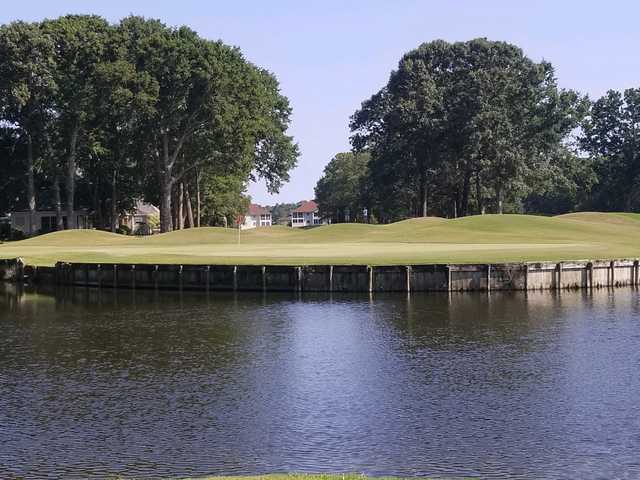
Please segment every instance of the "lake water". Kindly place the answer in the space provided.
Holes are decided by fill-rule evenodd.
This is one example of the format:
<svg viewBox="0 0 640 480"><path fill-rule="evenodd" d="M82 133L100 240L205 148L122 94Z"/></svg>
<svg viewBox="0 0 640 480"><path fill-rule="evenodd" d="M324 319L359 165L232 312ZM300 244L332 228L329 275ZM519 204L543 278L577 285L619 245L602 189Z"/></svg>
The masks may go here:
<svg viewBox="0 0 640 480"><path fill-rule="evenodd" d="M382 475L506 478L640 478L640 294L634 289L602 290L596 292L384 295L209 294L71 289L54 293L22 291L0 284L0 478L103 478L109 475L143 478L300 471L355 472Z"/></svg>

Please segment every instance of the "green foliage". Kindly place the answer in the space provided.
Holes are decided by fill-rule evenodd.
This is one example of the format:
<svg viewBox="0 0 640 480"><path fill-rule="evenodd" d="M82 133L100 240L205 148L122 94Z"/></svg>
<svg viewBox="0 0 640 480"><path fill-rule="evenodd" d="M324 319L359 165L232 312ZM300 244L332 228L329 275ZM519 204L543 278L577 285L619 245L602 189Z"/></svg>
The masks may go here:
<svg viewBox="0 0 640 480"><path fill-rule="evenodd" d="M500 213L509 205L515 211L532 187L526 181L530 171L539 168L553 158L565 139L577 125L585 108L585 99L574 92L558 90L551 65L545 62L536 63L527 58L520 49L507 43L476 39L466 42L450 43L439 41L424 44L404 56L385 87L365 102L352 118L352 142L355 150L371 152L369 188L376 212L386 220L433 213L453 217L466 215L474 209L480 213L488 207Z"/></svg>
<svg viewBox="0 0 640 480"><path fill-rule="evenodd" d="M159 228L160 222L160 220L159 215L153 214L152 215L148 215L147 220L147 222L152 231L156 229Z"/></svg>
<svg viewBox="0 0 640 480"><path fill-rule="evenodd" d="M639 149L640 141L639 135L640 127L640 89L628 89L623 92L609 91L601 98L594 102L582 126L583 132L579 140L582 147L594 160L594 167L600 182L595 186L591 207L605 210L640 211L640 153Z"/></svg>
<svg viewBox="0 0 640 480"><path fill-rule="evenodd" d="M325 168L322 176L315 187L315 197L319 204L321 215L326 218L331 218L334 223L349 221L353 222L365 220L363 212L366 208L366 201L363 194L368 170L368 165L370 158L368 153L355 153L348 152L337 154Z"/></svg>
<svg viewBox="0 0 640 480"><path fill-rule="evenodd" d="M115 232L115 233L123 235L131 235L131 228L126 225L122 225L118 226Z"/></svg>
<svg viewBox="0 0 640 480"><path fill-rule="evenodd" d="M68 15L60 18L31 23L17 22L0 27L0 123L10 131L11 159L0 168L10 170L11 188L20 194L19 203L34 209L38 186L49 190L47 209L64 203L67 212L79 204L93 207L96 224L103 227L110 223L114 229L118 214L133 207L133 198L144 198L160 205L162 231L173 229L173 215L184 216L184 212L174 212L172 201L178 191L185 191L193 204L196 191L202 187L204 208L209 217L236 215L246 200L242 194L249 179L264 178L271 192L277 192L298 160L298 147L286 133L292 111L274 75L248 62L237 48L202 38L188 27L170 28L158 21L131 16L114 25L95 15ZM26 189L17 186L27 171ZM64 189L56 189L64 179Z"/></svg>
<svg viewBox="0 0 640 480"><path fill-rule="evenodd" d="M205 225L218 226L232 226L238 216L243 214L247 211L249 204L249 198L242 194L246 188L243 178L236 176L226 175L220 176L208 174L203 180L203 188L202 192L203 196L202 213Z"/></svg>
<svg viewBox="0 0 640 480"><path fill-rule="evenodd" d="M288 225L290 222L291 215L293 211L300 205L296 203L276 203L271 209L272 221L273 225Z"/></svg>

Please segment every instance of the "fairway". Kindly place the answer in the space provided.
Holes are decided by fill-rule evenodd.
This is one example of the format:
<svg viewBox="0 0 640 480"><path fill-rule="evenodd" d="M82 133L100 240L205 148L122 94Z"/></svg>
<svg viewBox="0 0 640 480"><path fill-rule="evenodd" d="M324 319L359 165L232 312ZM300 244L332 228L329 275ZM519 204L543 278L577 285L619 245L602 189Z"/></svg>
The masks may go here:
<svg viewBox="0 0 640 480"><path fill-rule="evenodd" d="M513 215L496 215L474 216L457 219L427 218L413 219L386 225L340 224L304 229L294 229L282 226L266 227L243 231L238 235L238 230L210 227L178 231L150 237L132 237L91 230L79 230L58 232L18 242L11 242L0 245L0 258L22 257L30 265L54 265L57 261L103 263L277 265L350 264L377 265L453 263L486 263L631 258L640 257L640 214L598 213L577 213L552 217Z"/></svg>

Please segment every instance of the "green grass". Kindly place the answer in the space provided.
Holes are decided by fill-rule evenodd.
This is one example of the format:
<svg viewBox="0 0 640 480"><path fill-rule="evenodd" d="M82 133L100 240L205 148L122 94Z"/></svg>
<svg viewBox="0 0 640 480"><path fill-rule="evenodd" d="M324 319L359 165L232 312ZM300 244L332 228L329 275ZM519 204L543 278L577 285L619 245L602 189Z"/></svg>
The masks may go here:
<svg viewBox="0 0 640 480"><path fill-rule="evenodd" d="M251 476L224 476L199 478L198 480L365 480L369 479L382 480L399 480L403 477L369 477L359 474L269 474L271 475ZM414 480L416 480L416 477L410 477Z"/></svg>
<svg viewBox="0 0 640 480"><path fill-rule="evenodd" d="M22 257L29 265L53 265L57 261L106 263L237 264L269 264L292 265L321 264L363 264L490 263L524 261L633 258L640 257L640 214L604 213L589 212L550 217L515 215L496 215L474 216L457 219L425 218L408 220L388 225L339 224L307 229L293 229L281 226L265 227L241 232L239 244L237 230L211 227L179 231L143 238L122 236L104 232L84 230L58 232L22 241L0 245L0 258Z"/></svg>

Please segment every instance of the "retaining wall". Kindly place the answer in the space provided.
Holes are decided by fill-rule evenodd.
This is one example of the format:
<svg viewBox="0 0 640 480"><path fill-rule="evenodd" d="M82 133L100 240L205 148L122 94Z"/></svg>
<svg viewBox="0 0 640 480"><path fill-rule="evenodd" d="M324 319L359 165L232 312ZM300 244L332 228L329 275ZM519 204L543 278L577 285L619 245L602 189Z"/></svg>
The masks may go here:
<svg viewBox="0 0 640 480"><path fill-rule="evenodd" d="M286 291L373 292L531 290L592 288L640 285L640 269L638 260L590 261L493 264L418 265L402 266L363 266L357 265L323 266L263 266L108 264L57 263L55 267L25 267L19 259L0 263L0 278L7 280L25 280L37 283L117 288L173 289L177 290Z"/></svg>

